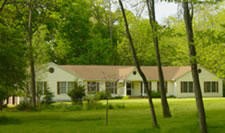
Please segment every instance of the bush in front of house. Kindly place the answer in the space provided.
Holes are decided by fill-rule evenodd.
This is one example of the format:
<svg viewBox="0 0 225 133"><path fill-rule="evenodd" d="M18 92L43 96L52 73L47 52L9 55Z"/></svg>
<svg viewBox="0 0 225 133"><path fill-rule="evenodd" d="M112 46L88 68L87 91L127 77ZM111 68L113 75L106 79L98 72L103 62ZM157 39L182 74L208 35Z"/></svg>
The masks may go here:
<svg viewBox="0 0 225 133"><path fill-rule="evenodd" d="M53 100L54 95L50 90L49 88L46 88L44 98L43 96L42 104L49 105L55 102Z"/></svg>
<svg viewBox="0 0 225 133"><path fill-rule="evenodd" d="M85 87L77 82L74 82L74 86L73 89L71 89L68 93L68 95L71 99L73 104L82 104L83 98L85 95Z"/></svg>
<svg viewBox="0 0 225 133"><path fill-rule="evenodd" d="M155 91L151 91L151 94L152 98L160 98L161 97L160 92Z"/></svg>
<svg viewBox="0 0 225 133"><path fill-rule="evenodd" d="M20 104L16 106L16 110L21 111L38 111L38 108L33 106L29 103L25 102L21 102Z"/></svg>
<svg viewBox="0 0 225 133"><path fill-rule="evenodd" d="M103 100L108 98L109 100L112 96L111 93L108 91L99 91L101 92L97 92L94 96L95 98L99 100Z"/></svg>
<svg viewBox="0 0 225 133"><path fill-rule="evenodd" d="M112 97L109 99L123 99L123 96L114 96L116 97Z"/></svg>

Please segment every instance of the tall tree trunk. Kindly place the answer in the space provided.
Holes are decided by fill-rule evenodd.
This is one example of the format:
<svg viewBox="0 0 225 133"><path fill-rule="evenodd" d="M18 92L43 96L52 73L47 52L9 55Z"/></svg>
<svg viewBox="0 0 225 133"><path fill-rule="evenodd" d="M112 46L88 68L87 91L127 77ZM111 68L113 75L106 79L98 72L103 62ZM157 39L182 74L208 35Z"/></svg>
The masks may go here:
<svg viewBox="0 0 225 133"><path fill-rule="evenodd" d="M33 55L32 40L33 33L32 26L32 13L33 9L32 4L32 0L30 0L29 8L29 12L28 27L28 40L30 53L29 57L30 63L31 81L32 96L32 100L33 106L36 106L36 89L35 78L35 74L34 59Z"/></svg>
<svg viewBox="0 0 225 133"><path fill-rule="evenodd" d="M122 1L120 0L119 1L119 2L122 12L125 24L127 36L129 40L130 47L132 51L134 62L135 60L136 69L137 67L138 72L142 78L143 82L144 82L144 86L146 89L148 93L148 98L150 107L150 111L152 115L152 119L153 123L156 128L159 128L159 126L157 122L156 114L155 113L154 106L151 96L151 90L149 90L149 89L146 77L145 76L141 69L138 58L136 54L136 53L133 43L132 37L130 33L127 20L123 5Z"/></svg>
<svg viewBox="0 0 225 133"><path fill-rule="evenodd" d="M188 2L183 2L184 15L184 19L186 27L187 37L189 47L190 65L191 63L192 74L194 85L194 90L195 94L196 104L198 110L198 114L200 122L200 129L201 133L207 133L207 126L205 114L204 105L202 98L201 88L200 86L198 70L197 63L196 54L196 50L194 44L194 38L192 26L193 12L193 5L192 7L192 11L190 15L190 11L189 4Z"/></svg>
<svg viewBox="0 0 225 133"><path fill-rule="evenodd" d="M157 30L157 26L158 26L157 22L155 18L155 5L154 0L146 0L147 5L149 14L149 19L152 30L153 38L155 47L156 57L158 69L159 80L160 86L161 101L163 113L164 118L165 117L171 117L171 113L169 107L168 101L167 101L165 85L164 77L162 69L160 56L159 47L158 37Z"/></svg>

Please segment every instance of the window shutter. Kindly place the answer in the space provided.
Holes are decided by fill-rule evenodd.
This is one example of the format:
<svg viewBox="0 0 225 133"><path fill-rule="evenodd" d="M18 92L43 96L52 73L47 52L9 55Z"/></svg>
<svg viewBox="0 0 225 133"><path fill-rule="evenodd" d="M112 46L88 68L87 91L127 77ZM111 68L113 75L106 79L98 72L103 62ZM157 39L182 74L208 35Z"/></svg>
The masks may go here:
<svg viewBox="0 0 225 133"><path fill-rule="evenodd" d="M115 94L117 94L117 83L115 81Z"/></svg>
<svg viewBox="0 0 225 133"><path fill-rule="evenodd" d="M44 82L44 91L43 89L45 95L47 92L47 82Z"/></svg>
<svg viewBox="0 0 225 133"><path fill-rule="evenodd" d="M97 82L97 92L99 92L99 82Z"/></svg>
<svg viewBox="0 0 225 133"><path fill-rule="evenodd" d="M216 92L220 92L219 91L218 87L219 89L219 85L217 81L216 83Z"/></svg>
<svg viewBox="0 0 225 133"><path fill-rule="evenodd" d="M57 92L58 96L60 93L59 86L59 82L57 82Z"/></svg>

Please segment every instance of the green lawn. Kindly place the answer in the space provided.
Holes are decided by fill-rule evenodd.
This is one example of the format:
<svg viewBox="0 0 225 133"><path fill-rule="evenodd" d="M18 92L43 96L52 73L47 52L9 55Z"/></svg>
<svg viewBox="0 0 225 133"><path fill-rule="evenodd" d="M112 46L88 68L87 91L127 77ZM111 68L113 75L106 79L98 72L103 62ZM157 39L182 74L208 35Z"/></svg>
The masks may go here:
<svg viewBox="0 0 225 133"><path fill-rule="evenodd" d="M195 99L189 98L187 99L168 99L173 118L168 118L166 119L162 117L160 99L154 99L155 107L157 114L158 121L160 125L160 129L156 129L152 127L152 123L147 99L139 99L117 100L110 100L110 104L124 104L126 108L122 109L113 109L109 111L109 125L105 127L105 110L76 111L72 112L0 112L0 117L3 116L9 117L7 122L0 122L0 133L121 133L180 133L199 133L199 127L198 120L195 103ZM210 133L225 133L225 98L208 98L204 99L206 111L209 130Z"/></svg>

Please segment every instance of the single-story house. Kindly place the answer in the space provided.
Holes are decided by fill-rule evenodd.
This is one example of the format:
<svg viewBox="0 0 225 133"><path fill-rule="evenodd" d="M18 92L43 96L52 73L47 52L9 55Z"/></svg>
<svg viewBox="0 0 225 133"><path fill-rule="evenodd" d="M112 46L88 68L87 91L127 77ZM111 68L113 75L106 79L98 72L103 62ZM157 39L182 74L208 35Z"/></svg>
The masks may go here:
<svg viewBox="0 0 225 133"><path fill-rule="evenodd" d="M68 91L73 88L74 81L78 81L84 85L86 89L86 93L92 93L100 91L104 91L106 88L112 92L112 96L147 96L142 80L142 79L134 66L118 66L96 65L58 65L54 63L49 63L37 72L37 86L40 89L50 88L50 91L54 93L54 101L68 101L71 99L67 94ZM166 88L167 96L184 97L194 97L192 75L190 66L184 66L180 67L174 66L170 66L166 67L163 67L163 70ZM214 73L209 72L206 68L199 66L199 73L200 81L202 92L203 97L223 97L222 79L218 78ZM148 81L149 85L153 91L159 91L159 78L158 74L157 67L153 66L142 66L141 68L146 76Z"/></svg>

